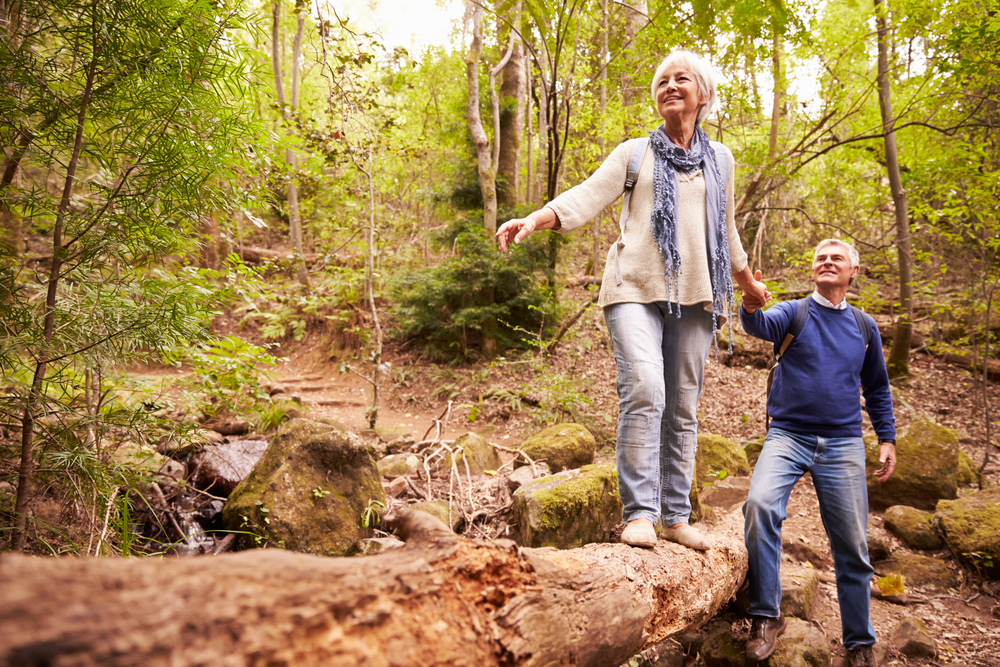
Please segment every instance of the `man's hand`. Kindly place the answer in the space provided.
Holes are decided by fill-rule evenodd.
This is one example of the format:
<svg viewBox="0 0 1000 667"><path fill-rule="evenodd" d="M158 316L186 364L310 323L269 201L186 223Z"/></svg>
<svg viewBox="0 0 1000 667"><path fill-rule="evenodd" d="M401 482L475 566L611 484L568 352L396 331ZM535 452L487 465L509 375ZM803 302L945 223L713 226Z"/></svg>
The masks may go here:
<svg viewBox="0 0 1000 667"><path fill-rule="evenodd" d="M874 471L873 476L877 482L882 483L888 481L894 472L896 465L896 458L895 445L890 442L882 442L879 461L882 467L878 470Z"/></svg>
<svg viewBox="0 0 1000 667"><path fill-rule="evenodd" d="M758 309L764 307L772 295L767 289L765 284L761 282L762 272L758 270L754 272L753 280L742 286L743 288L743 297L742 301L743 307L748 313L752 313Z"/></svg>

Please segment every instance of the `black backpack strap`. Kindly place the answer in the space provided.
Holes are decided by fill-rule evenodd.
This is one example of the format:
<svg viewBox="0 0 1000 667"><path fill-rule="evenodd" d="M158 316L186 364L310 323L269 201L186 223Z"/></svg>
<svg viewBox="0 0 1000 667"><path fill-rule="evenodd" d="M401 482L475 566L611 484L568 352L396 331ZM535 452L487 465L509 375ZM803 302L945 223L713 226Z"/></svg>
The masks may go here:
<svg viewBox="0 0 1000 667"><path fill-rule="evenodd" d="M865 344L866 351L871 342L872 335L871 331L872 323L869 317L860 309L852 305L850 305L852 310L860 331Z"/></svg>
<svg viewBox="0 0 1000 667"><path fill-rule="evenodd" d="M797 301L796 310L788 329L780 345L775 343L774 359L768 374L766 388L765 415L765 428L769 430L769 413L767 405L774 376L781 359L792 342L801 332L808 318L810 297L806 297Z"/></svg>

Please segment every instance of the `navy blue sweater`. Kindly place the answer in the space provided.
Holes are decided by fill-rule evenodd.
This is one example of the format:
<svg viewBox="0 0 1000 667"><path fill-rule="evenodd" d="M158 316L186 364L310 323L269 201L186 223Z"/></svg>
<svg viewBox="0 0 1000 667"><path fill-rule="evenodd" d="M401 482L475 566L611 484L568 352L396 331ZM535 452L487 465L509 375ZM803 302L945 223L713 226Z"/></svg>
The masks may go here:
<svg viewBox="0 0 1000 667"><path fill-rule="evenodd" d="M895 439L893 403L878 329L871 317L865 316L872 328L871 341L866 353L857 322L850 308L839 310L822 306L810 297L809 315L800 335L790 344L777 369L767 403L772 425L788 431L825 437L862 436L859 386L865 398L865 406L875 431L880 439ZM796 302L785 302L750 314L740 307L741 322L746 333L771 342L783 340L796 310Z"/></svg>

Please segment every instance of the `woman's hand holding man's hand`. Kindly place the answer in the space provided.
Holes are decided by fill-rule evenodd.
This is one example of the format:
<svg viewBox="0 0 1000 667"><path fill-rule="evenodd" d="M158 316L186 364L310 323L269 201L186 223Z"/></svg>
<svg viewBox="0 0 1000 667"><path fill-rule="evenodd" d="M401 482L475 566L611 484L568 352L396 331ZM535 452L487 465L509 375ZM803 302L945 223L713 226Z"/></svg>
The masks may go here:
<svg viewBox="0 0 1000 667"><path fill-rule="evenodd" d="M749 314L760 308L763 308L770 299L771 295L766 286L761 280L762 274L761 270L756 270L753 277L753 281L745 286L743 292L742 306Z"/></svg>

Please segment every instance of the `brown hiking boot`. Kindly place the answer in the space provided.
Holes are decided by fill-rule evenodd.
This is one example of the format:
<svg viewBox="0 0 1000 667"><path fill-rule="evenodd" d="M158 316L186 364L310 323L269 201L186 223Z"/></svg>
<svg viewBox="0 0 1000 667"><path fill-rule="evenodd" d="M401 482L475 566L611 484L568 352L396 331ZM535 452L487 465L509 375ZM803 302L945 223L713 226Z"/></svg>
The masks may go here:
<svg viewBox="0 0 1000 667"><path fill-rule="evenodd" d="M775 651L777 639L786 630L786 622L783 616L775 618L766 618L756 617L752 619L750 635L746 648L746 657L749 662L759 662L768 658Z"/></svg>
<svg viewBox="0 0 1000 667"><path fill-rule="evenodd" d="M848 652L848 658L850 667L876 667L876 661L874 657L872 646L868 645L862 645Z"/></svg>

